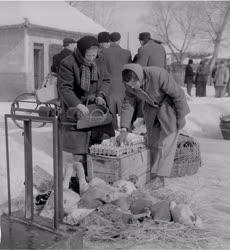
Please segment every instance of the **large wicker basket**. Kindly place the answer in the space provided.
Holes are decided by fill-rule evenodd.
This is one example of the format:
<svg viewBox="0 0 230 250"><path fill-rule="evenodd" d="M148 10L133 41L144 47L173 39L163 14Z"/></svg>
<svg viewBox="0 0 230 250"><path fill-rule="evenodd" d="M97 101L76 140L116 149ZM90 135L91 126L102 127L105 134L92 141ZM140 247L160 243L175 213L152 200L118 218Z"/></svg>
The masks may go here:
<svg viewBox="0 0 230 250"><path fill-rule="evenodd" d="M220 126L219 124L221 131L222 135L225 140L230 140L230 115L224 115L226 116L221 116L220 119Z"/></svg>
<svg viewBox="0 0 230 250"><path fill-rule="evenodd" d="M178 139L177 148L174 160L174 164L171 172L171 176L169 177L181 177L187 175L194 175L198 170L201 165L201 156L199 142L198 142L193 138L187 135L181 134L180 134Z"/></svg>

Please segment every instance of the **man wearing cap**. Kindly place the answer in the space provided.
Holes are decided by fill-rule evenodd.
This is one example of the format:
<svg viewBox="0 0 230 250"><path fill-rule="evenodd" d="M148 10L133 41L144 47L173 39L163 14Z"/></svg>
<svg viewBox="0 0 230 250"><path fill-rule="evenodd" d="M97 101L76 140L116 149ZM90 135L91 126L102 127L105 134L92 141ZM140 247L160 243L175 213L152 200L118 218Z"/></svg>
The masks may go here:
<svg viewBox="0 0 230 250"><path fill-rule="evenodd" d="M51 67L51 71L55 73L58 73L61 61L68 56L72 54L77 45L77 41L71 38L65 38L63 41L63 50L59 53L53 56L53 62Z"/></svg>
<svg viewBox="0 0 230 250"><path fill-rule="evenodd" d="M120 47L120 41L121 37L120 33L116 32L114 32L110 34L110 47L104 50L104 60L107 67L108 71L111 75L111 89L109 99L109 106L111 111L114 115L114 122L113 120L114 129L118 128L116 113L120 115L122 102L124 97L125 92L125 88L123 83L122 82L122 69L124 65L130 62L131 62L131 52L128 50L124 49Z"/></svg>
<svg viewBox="0 0 230 250"><path fill-rule="evenodd" d="M109 32L102 32L98 33L98 42L101 48L109 48L110 44L110 36Z"/></svg>
<svg viewBox="0 0 230 250"><path fill-rule="evenodd" d="M164 48L161 44L161 42L151 39L151 36L149 32L143 32L139 34L139 40L142 46L138 49L138 53L135 62L143 66L154 66L161 67L166 69L166 53Z"/></svg>
<svg viewBox="0 0 230 250"><path fill-rule="evenodd" d="M105 68L108 72L108 68L106 64L105 65L104 55L104 51L108 48L110 47L110 36L109 32L101 32L97 34L99 35L98 36L97 39L99 44L98 55L96 61L97 64L100 65L104 64L105 66Z"/></svg>
<svg viewBox="0 0 230 250"><path fill-rule="evenodd" d="M150 148L152 157L151 176L153 188L157 189L164 186L164 177L168 177L170 176L176 150L179 131L181 129L185 126L185 116L189 113L189 109L184 92L181 88L168 73L165 69L158 67L151 66L149 67L143 67L138 64L125 64L121 75L126 89L126 93L122 107L120 126L121 126L120 134L117 138L117 144L126 143L127 133L132 117L135 105L138 98L143 101L143 112L147 133L147 146Z"/></svg>
<svg viewBox="0 0 230 250"><path fill-rule="evenodd" d="M141 44L141 46L138 50L138 52L135 56L133 62L139 64L143 66L154 66L161 67L166 69L166 53L164 48L161 44L161 42L153 39L151 39L151 36L149 32L143 32L139 34L139 40ZM133 123L137 117L143 117L143 115L141 111L142 107L142 102L139 100L136 105L134 115L132 121L132 126L133 128Z"/></svg>

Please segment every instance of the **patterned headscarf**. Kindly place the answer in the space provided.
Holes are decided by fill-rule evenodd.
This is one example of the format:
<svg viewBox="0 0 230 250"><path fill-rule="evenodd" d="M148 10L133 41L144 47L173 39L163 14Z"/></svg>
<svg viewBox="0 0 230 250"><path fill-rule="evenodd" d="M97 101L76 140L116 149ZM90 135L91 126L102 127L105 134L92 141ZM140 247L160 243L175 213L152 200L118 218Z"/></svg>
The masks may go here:
<svg viewBox="0 0 230 250"><path fill-rule="evenodd" d="M95 62L90 62L86 61L79 50L80 49L76 49L75 51L75 55L80 65L81 79L81 88L86 91L89 91L90 87L91 80L92 81L98 81L98 71L97 66Z"/></svg>

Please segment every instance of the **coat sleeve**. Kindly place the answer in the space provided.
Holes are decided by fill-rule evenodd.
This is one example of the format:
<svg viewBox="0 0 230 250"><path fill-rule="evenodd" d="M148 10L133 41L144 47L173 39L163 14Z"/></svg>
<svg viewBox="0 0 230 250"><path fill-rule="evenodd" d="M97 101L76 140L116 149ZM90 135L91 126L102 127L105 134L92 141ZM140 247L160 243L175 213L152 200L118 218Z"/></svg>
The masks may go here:
<svg viewBox="0 0 230 250"><path fill-rule="evenodd" d="M111 76L108 72L107 68L104 62L104 61L100 64L99 69L99 83L101 83L99 87L99 89L97 95L98 96L105 98L108 98L111 85Z"/></svg>
<svg viewBox="0 0 230 250"><path fill-rule="evenodd" d="M61 98L68 107L76 107L79 103L80 105L81 101L76 95L74 92L74 73L70 66L67 62L66 60L62 60L61 64L60 65L58 77L58 83L57 81L58 86L58 90Z"/></svg>
<svg viewBox="0 0 230 250"><path fill-rule="evenodd" d="M162 69L161 70L159 77L160 89L171 98L172 101L175 108L175 109L177 120L183 119L190 111L189 106L188 106L185 94L183 90L175 81L172 77L166 70Z"/></svg>
<svg viewBox="0 0 230 250"><path fill-rule="evenodd" d="M51 72L58 73L56 69L56 57L54 54L51 67Z"/></svg>
<svg viewBox="0 0 230 250"><path fill-rule="evenodd" d="M136 96L132 94L126 90L125 93L125 97L123 101L121 112L120 125L121 128L127 128L127 130L130 126L132 118L136 104L137 100Z"/></svg>
<svg viewBox="0 0 230 250"><path fill-rule="evenodd" d="M136 62L134 63L140 64L142 66L147 66L149 57L144 48L140 48L139 47L137 56L136 58Z"/></svg>

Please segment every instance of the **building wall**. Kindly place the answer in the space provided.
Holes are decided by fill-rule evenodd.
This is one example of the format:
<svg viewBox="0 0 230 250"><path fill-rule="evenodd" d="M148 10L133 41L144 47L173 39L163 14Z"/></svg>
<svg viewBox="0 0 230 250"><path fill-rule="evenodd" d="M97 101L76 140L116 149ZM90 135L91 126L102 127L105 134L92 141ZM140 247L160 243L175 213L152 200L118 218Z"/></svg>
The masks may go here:
<svg viewBox="0 0 230 250"><path fill-rule="evenodd" d="M44 78L49 73L53 55L57 51L58 47L53 45L59 45L60 51L62 48L62 40L67 37L78 39L85 34L81 33L60 31L38 26L31 25L27 27L10 27L0 28L0 101L12 101L17 96L23 93L30 93L34 91L34 43L44 44Z"/></svg>
<svg viewBox="0 0 230 250"><path fill-rule="evenodd" d="M61 31L47 28L39 27L38 27L34 25L32 27L28 29L27 34L28 32L29 42L29 51L33 50L33 44L35 43L39 43L44 44L44 75L46 75L50 72L50 68L52 63L52 58L56 51L57 54L62 48L62 42L64 38L68 37L73 38L77 40L82 36L85 34L81 33L71 32L65 31ZM29 65L33 65L33 53L29 53ZM31 78L31 72L32 74L34 68L30 67L29 72ZM51 46L54 45L59 45L59 51L57 46Z"/></svg>
<svg viewBox="0 0 230 250"><path fill-rule="evenodd" d="M25 64L25 57L24 50L25 52L24 37L24 27L20 28L10 28L0 29L0 101L9 101L14 99L18 95L25 92L27 79Z"/></svg>

